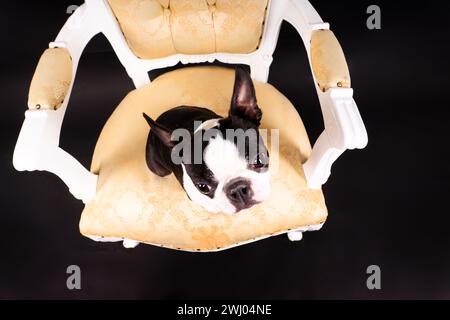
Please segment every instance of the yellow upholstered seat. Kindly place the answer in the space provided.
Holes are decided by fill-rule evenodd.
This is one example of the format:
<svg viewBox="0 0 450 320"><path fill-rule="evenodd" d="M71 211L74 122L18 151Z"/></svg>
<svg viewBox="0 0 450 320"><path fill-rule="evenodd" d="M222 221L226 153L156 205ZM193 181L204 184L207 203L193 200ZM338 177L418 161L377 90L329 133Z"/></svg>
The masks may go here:
<svg viewBox="0 0 450 320"><path fill-rule="evenodd" d="M88 237L123 238L177 249L207 251L223 249L272 235L323 223L327 215L322 191L308 189L302 167L309 155L311 148L304 126L294 106L270 84L255 82L255 86L258 103L263 112L261 128L270 129L279 129L279 153L271 147L271 141L266 141L271 155L272 191L269 200L233 215L206 212L203 208L191 202L173 175L162 178L155 175L148 169L145 160L145 146L149 128L142 116L142 111L155 118L168 109L181 105L204 106L225 117L228 111L234 79L234 70L221 67L203 67L195 66L181 69L164 74L150 84L129 93L112 115L102 130L94 154L91 171L99 174L96 198L86 204L80 223L80 232ZM278 159L278 164L272 163L272 159Z"/></svg>

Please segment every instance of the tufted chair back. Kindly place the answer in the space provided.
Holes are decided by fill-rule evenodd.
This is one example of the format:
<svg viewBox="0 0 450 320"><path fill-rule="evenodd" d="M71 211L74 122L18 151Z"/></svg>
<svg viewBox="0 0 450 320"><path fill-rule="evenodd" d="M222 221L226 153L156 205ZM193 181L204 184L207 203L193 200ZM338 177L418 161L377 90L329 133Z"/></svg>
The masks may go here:
<svg viewBox="0 0 450 320"><path fill-rule="evenodd" d="M207 54L219 52L228 53L250 53L257 49L261 39L268 2L267 0L121 0L107 0L133 53L140 58L147 59L163 58L177 53L186 54Z"/></svg>

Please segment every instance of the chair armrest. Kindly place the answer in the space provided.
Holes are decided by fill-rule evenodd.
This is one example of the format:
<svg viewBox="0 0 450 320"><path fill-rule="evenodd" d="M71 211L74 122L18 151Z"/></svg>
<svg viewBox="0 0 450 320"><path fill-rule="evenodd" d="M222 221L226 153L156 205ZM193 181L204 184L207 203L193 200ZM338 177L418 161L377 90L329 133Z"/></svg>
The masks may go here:
<svg viewBox="0 0 450 320"><path fill-rule="evenodd" d="M29 91L28 106L29 109L39 109L56 110L61 106L65 99L72 81L72 59L69 52L66 48L50 48L45 50L40 59L31 82Z"/></svg>
<svg viewBox="0 0 450 320"><path fill-rule="evenodd" d="M323 92L333 87L351 88L350 75L343 51L339 43L334 34L331 30L325 30L315 30L312 32L310 53L312 70L318 85Z"/></svg>
<svg viewBox="0 0 450 320"><path fill-rule="evenodd" d="M93 2L89 1L77 9L69 18L59 33L55 42L50 43L50 48L45 51L41 57L32 80L29 93L28 109L25 113L25 118L15 148L13 158L13 166L20 171L44 170L53 173L62 179L74 196L86 202L92 199L96 192L97 176L85 168L71 155L59 147L59 141L62 124L72 89L79 60L86 45L93 36L100 32L95 21L97 17L92 9L98 1Z"/></svg>
<svg viewBox="0 0 450 320"><path fill-rule="evenodd" d="M307 0L289 0L284 2L283 13L279 16L294 26L301 37L306 48L323 116L325 129L314 144L309 158L303 167L309 188L319 189L327 180L330 174L331 167L335 160L347 149L364 148L367 143L367 133L355 102L353 96L348 68L342 49L332 31L329 30L329 24L324 22Z"/></svg>

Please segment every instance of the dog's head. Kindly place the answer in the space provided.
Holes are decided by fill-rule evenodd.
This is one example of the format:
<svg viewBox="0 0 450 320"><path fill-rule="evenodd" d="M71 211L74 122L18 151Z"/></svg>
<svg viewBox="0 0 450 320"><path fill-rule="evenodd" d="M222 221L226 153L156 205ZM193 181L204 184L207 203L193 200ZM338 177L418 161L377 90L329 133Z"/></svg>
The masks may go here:
<svg viewBox="0 0 450 320"><path fill-rule="evenodd" d="M182 160L180 164L182 170L182 179L179 179L190 199L210 212L217 212L234 213L252 206L265 200L268 196L270 191L269 154L258 129L263 115L257 104L254 86L249 74L242 69L238 68L236 73L233 93L228 116L224 118L209 120L190 132L188 142L182 141L177 144L173 143L173 132L153 121L147 120L155 134L164 144L172 150L172 154L182 154Z"/></svg>

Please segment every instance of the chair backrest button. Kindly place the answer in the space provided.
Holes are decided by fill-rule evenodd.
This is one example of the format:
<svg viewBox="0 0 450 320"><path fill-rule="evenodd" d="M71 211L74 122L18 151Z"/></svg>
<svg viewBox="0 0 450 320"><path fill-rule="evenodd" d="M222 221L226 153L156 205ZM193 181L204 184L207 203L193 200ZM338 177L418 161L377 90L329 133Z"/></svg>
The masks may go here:
<svg viewBox="0 0 450 320"><path fill-rule="evenodd" d="M172 14L171 13L170 9L166 8L164 10L164 14L167 18L168 17Z"/></svg>

